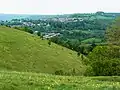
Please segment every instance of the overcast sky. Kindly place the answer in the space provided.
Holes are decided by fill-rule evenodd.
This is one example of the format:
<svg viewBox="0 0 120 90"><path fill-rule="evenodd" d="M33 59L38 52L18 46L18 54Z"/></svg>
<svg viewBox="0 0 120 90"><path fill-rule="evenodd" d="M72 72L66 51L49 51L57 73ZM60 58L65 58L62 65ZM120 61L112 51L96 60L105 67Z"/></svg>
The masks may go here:
<svg viewBox="0 0 120 90"><path fill-rule="evenodd" d="M112 12L120 12L120 0L0 0L0 13L4 13L21 14L62 14L79 13L92 13L97 11Z"/></svg>

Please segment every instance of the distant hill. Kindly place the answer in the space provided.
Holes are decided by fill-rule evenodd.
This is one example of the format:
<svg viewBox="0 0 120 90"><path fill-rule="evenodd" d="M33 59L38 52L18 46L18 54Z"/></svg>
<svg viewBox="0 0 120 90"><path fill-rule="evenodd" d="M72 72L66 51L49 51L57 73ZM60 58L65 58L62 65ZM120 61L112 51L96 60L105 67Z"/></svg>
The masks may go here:
<svg viewBox="0 0 120 90"><path fill-rule="evenodd" d="M0 20L4 20L2 21L15 19L27 18L29 16L27 15L21 15L17 14L19 15L15 14L0 14Z"/></svg>
<svg viewBox="0 0 120 90"><path fill-rule="evenodd" d="M0 70L10 70L14 71L35 72L50 73L54 73L57 71L62 70L65 72L71 72L71 70L75 69L77 73L81 74L82 73L85 71L85 67L81 62L81 58L79 57L77 57L77 53L73 51L53 43L52 44L51 46L48 45L48 41L46 40L42 40L37 36L32 35L25 32L20 31L15 29L4 27L0 27Z"/></svg>
<svg viewBox="0 0 120 90"><path fill-rule="evenodd" d="M89 20L100 19L106 19L104 20L109 19L111 19L109 20L114 19L119 16L120 16L120 13L109 13L103 12L99 11L101 12L91 13L86 13L80 14L82 13L71 14L70 17L73 18L81 18Z"/></svg>
<svg viewBox="0 0 120 90"><path fill-rule="evenodd" d="M24 14L0 14L0 20L4 20L3 21L7 20L18 19L22 19L22 18L26 19L30 19L34 20L43 19L56 18L63 18L64 17L65 18L69 16L69 14L61 15L34 15L30 14L32 15Z"/></svg>
<svg viewBox="0 0 120 90"><path fill-rule="evenodd" d="M116 17L120 16L120 13L111 13L101 12L98 12L94 13L80 13L70 14L56 15L34 15L30 14L32 15L28 14L0 14L0 20L6 20L19 19L24 18L25 19L26 18L34 20L43 19L58 18L69 18L67 17L72 18L78 18L91 19L92 18L93 19L97 19L95 18L100 19L114 19Z"/></svg>

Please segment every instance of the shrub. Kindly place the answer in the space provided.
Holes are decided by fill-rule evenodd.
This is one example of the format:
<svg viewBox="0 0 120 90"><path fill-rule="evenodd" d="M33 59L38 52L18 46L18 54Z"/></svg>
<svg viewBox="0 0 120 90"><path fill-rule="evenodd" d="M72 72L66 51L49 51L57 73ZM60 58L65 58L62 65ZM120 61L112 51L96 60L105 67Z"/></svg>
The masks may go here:
<svg viewBox="0 0 120 90"><path fill-rule="evenodd" d="M64 75L64 74L63 70L57 70L59 71L55 71L55 75Z"/></svg>
<svg viewBox="0 0 120 90"><path fill-rule="evenodd" d="M49 47L51 45L51 41L49 39L48 43Z"/></svg>
<svg viewBox="0 0 120 90"><path fill-rule="evenodd" d="M91 66L87 66L85 72L84 71L84 76L94 76L95 74L92 67Z"/></svg>
<svg viewBox="0 0 120 90"><path fill-rule="evenodd" d="M93 70L95 73L95 75L100 76L109 76L116 75L120 75L120 47L116 46L98 46L92 51L94 52L90 53L88 57L89 57L89 63L93 69Z"/></svg>
<svg viewBox="0 0 120 90"><path fill-rule="evenodd" d="M37 34L39 36L41 36L41 34L39 30Z"/></svg>

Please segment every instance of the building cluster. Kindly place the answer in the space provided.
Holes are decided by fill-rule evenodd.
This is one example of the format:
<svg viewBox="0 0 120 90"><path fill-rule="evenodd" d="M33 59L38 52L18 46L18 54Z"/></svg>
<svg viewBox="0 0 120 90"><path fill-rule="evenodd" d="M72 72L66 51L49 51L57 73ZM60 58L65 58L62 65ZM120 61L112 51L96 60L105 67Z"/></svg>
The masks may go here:
<svg viewBox="0 0 120 90"><path fill-rule="evenodd" d="M62 34L58 33L45 33L43 37L45 39L49 39L53 37L60 36Z"/></svg>
<svg viewBox="0 0 120 90"><path fill-rule="evenodd" d="M83 21L83 18L53 18L50 20L54 21L65 22L72 22Z"/></svg>

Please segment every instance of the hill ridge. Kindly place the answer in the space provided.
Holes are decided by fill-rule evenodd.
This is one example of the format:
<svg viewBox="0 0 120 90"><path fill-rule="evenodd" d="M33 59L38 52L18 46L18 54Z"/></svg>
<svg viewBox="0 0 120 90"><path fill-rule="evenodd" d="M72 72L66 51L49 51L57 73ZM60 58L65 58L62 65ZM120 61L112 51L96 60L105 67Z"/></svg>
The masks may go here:
<svg viewBox="0 0 120 90"><path fill-rule="evenodd" d="M0 69L10 70L17 71L33 72L50 73L55 73L56 71L63 70L63 72L72 72L73 69L75 69L77 73L78 74L82 74L85 70L85 66L82 64L81 59L80 57L77 57L77 53L73 51L68 49L61 46L59 46L53 43L52 44L51 46L48 45L48 41L46 40L39 40L41 39L37 36L32 35L25 32L21 31L11 28L4 27L0 27L0 42L1 40L0 47L0 65Z"/></svg>

